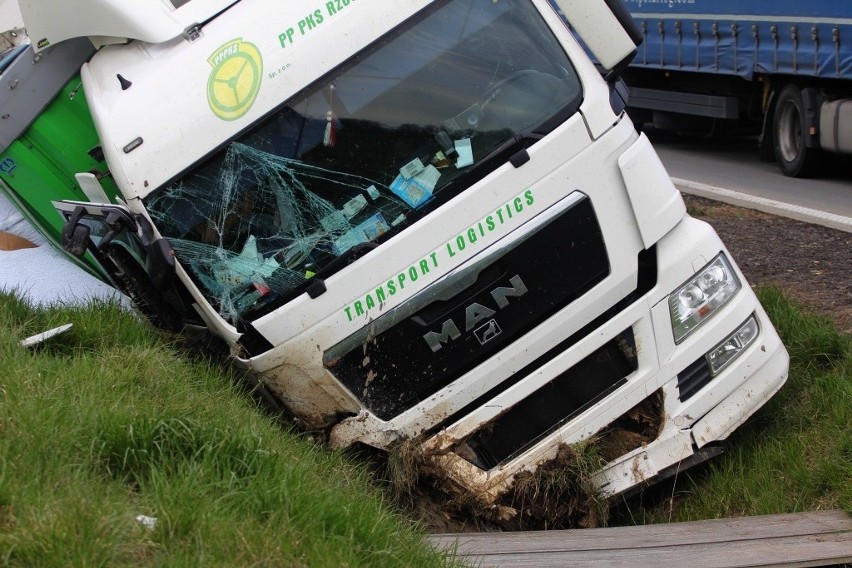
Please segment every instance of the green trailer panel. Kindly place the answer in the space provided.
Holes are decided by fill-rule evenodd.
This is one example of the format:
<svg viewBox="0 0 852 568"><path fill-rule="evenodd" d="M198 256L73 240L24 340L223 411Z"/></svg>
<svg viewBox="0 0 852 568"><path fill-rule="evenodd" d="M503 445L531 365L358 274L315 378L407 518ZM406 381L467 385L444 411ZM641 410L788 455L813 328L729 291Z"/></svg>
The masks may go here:
<svg viewBox="0 0 852 568"><path fill-rule="evenodd" d="M36 227L40 229L51 242L60 247L63 220L53 206L52 201L65 200L89 201L75 180L75 173L90 172L98 176L106 193L114 203L118 191L109 174L99 146L99 140L82 90L80 78L76 75L18 139L13 142L0 155L0 186ZM100 271L93 262L88 261L89 269L100 275Z"/></svg>

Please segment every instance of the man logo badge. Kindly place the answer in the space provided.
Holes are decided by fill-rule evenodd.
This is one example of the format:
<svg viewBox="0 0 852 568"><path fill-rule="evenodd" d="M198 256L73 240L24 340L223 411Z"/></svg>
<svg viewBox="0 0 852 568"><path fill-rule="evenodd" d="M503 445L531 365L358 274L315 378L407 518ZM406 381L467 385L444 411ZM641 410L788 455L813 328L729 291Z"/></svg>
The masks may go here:
<svg viewBox="0 0 852 568"><path fill-rule="evenodd" d="M510 280L511 287L498 287L491 291L490 295L496 309L475 302L466 307L464 332L473 332L482 346L503 332L492 317L500 310L510 306L509 298L519 298L527 294L528 290L519 275L515 275ZM451 318L443 322L440 332L434 331L425 334L423 338L433 353L438 353L447 343L462 338L462 331L455 321Z"/></svg>
<svg viewBox="0 0 852 568"><path fill-rule="evenodd" d="M498 336L502 333L502 330L495 320L493 319L486 324L475 330L474 333L481 345L484 345Z"/></svg>

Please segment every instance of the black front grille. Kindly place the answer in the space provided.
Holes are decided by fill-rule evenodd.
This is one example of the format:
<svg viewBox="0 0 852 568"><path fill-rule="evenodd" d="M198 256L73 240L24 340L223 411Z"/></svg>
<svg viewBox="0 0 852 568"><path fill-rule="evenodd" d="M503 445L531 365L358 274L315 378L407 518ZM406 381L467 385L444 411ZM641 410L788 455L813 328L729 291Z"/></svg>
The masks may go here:
<svg viewBox="0 0 852 568"><path fill-rule="evenodd" d="M435 393L463 374L489 358L602 281L611 271L601 231L589 199L584 196L567 210L484 267L454 297L437 299L421 307L417 313L402 317L392 312L373 322L369 329L383 329L382 318L395 324L374 336L364 329L352 337L370 337L365 341L346 340L326 353L326 367L371 411L382 419L390 419Z"/></svg>
<svg viewBox="0 0 852 568"><path fill-rule="evenodd" d="M679 401L685 402L698 392L702 388L709 383L712 378L705 356L699 359L678 374L678 381L677 385L679 393Z"/></svg>

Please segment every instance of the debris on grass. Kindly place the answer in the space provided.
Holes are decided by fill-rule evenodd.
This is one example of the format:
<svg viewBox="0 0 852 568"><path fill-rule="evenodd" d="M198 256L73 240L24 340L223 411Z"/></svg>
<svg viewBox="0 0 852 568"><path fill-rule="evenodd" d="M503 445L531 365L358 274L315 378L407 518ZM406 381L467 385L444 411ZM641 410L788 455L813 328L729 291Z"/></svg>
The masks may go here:
<svg viewBox="0 0 852 568"><path fill-rule="evenodd" d="M26 338L20 341L20 345L25 348L31 348L42 344L46 341L50 339L66 332L73 327L72 322L64 325L57 327L35 335Z"/></svg>

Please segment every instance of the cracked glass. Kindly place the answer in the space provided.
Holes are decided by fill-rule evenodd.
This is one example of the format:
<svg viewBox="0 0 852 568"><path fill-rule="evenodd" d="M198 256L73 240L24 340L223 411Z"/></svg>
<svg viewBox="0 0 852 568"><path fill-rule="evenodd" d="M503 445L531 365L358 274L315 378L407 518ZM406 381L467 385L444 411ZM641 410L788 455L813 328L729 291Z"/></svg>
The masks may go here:
<svg viewBox="0 0 852 568"><path fill-rule="evenodd" d="M451 0L434 6L315 84L176 180L152 193L144 204L161 234L169 239L179 261L220 316L234 324L264 315L305 291L312 284L370 252L507 161L512 154L532 144L576 112L581 100L581 86L566 54L530 0Z"/></svg>

